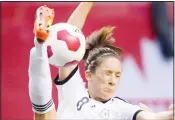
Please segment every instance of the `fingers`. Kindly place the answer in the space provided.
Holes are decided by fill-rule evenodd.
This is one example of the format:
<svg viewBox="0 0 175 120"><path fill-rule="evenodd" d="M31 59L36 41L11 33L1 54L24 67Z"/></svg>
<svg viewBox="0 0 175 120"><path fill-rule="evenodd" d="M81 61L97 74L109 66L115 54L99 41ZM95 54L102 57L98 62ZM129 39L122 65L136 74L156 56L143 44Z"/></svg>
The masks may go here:
<svg viewBox="0 0 175 120"><path fill-rule="evenodd" d="M172 103L169 107L169 111L171 111L171 120L174 120L174 113L173 115L174 111L173 112L174 108L173 104Z"/></svg>
<svg viewBox="0 0 175 120"><path fill-rule="evenodd" d="M141 108L143 110L151 112L152 111L149 107L142 103L139 103L139 105Z"/></svg>
<svg viewBox="0 0 175 120"><path fill-rule="evenodd" d="M173 110L174 108L172 103L169 107L169 110Z"/></svg>

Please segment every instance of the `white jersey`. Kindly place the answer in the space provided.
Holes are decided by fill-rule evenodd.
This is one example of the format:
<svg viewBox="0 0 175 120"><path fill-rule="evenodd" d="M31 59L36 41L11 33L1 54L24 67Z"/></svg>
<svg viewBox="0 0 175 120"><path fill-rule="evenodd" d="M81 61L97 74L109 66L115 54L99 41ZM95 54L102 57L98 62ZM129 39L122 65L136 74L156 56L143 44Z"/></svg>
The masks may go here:
<svg viewBox="0 0 175 120"><path fill-rule="evenodd" d="M84 83L80 75L78 67L76 67L72 72L65 80L61 81L59 81L58 76L56 77L54 82L57 86L58 90L58 94L59 104L57 112L57 118L60 119L101 119L128 120L132 120L136 119L136 115L141 111L139 106L128 103L124 100L120 99L122 98L115 97L104 103L95 100L90 98Z"/></svg>
<svg viewBox="0 0 175 120"><path fill-rule="evenodd" d="M58 94L59 104L57 112L57 119L107 119L130 120L135 119L137 114L141 111L139 106L134 105L130 104L118 98L113 98L108 101L105 103L99 102L94 100L89 97L87 90L83 81L80 75L78 67L76 67L72 72L65 80L61 81L59 81L58 76L55 80L55 84L57 85L58 90ZM43 45L40 45L36 43L35 47L31 49L30 53L29 74L29 94L32 105L33 111L39 114L43 114L46 113L55 108L54 105L52 98L52 83L50 71L49 64L47 56L47 46Z"/></svg>

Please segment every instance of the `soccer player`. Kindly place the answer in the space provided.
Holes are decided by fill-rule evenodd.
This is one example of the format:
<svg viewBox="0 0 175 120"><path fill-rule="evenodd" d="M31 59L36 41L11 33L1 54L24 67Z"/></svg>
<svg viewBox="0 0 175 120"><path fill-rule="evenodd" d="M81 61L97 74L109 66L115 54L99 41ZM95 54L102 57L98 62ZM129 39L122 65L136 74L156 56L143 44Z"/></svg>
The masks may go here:
<svg viewBox="0 0 175 120"><path fill-rule="evenodd" d="M56 112L54 104L52 98L52 83L45 41L49 33L49 28L53 20L54 16L53 11L46 6L38 9L37 12L37 18L39 17L42 22L35 21L35 27L34 32L36 36L34 41L36 46L32 48L30 52L29 75L29 93L32 106L35 115L34 116L35 120L62 119L106 119L135 120L147 120L149 119L156 120L160 119L165 120L169 120L173 119L173 111L172 107L167 111L156 113L146 110L142 110L138 105L133 105L118 97L113 97L113 96L119 85L122 68L121 58L122 50L112 45L115 40L112 35L112 32L114 28L110 26L104 27L99 30L92 33L87 39L87 45L86 52L84 56L85 66L85 76L88 82L88 89L86 89L82 79L79 72L79 68L77 64L67 67L63 67L59 68L59 74L54 81L58 89L59 106L57 112ZM75 25L81 30L85 22L87 16L94 3L92 2L82 2L75 10L71 16L68 21L69 24Z"/></svg>

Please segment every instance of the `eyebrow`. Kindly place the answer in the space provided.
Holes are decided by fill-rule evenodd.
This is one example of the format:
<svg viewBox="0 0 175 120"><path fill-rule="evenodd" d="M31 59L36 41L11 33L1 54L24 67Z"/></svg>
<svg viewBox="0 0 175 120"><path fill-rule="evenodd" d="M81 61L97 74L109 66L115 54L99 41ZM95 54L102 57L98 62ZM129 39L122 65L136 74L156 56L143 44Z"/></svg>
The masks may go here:
<svg viewBox="0 0 175 120"><path fill-rule="evenodd" d="M115 73L120 74L122 72L118 72L112 71L114 70L112 70L107 69L103 71L106 71L115 72Z"/></svg>

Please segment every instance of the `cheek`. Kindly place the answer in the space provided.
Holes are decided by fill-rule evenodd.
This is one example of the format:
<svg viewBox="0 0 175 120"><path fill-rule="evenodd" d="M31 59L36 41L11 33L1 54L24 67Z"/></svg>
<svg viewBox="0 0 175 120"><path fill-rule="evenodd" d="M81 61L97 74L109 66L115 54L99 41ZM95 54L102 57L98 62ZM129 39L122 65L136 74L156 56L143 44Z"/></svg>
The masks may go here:
<svg viewBox="0 0 175 120"><path fill-rule="evenodd" d="M109 78L103 75L97 76L97 79L96 79L99 85L100 84L105 84L109 82L107 82Z"/></svg>
<svg viewBox="0 0 175 120"><path fill-rule="evenodd" d="M116 88L118 88L120 83L120 80L117 80L116 83Z"/></svg>
<svg viewBox="0 0 175 120"><path fill-rule="evenodd" d="M101 91L102 88L103 90L103 86L105 86L107 84L104 79L101 78L103 77L97 77L97 76L92 80L93 84L92 82L94 89L96 89L96 91Z"/></svg>

